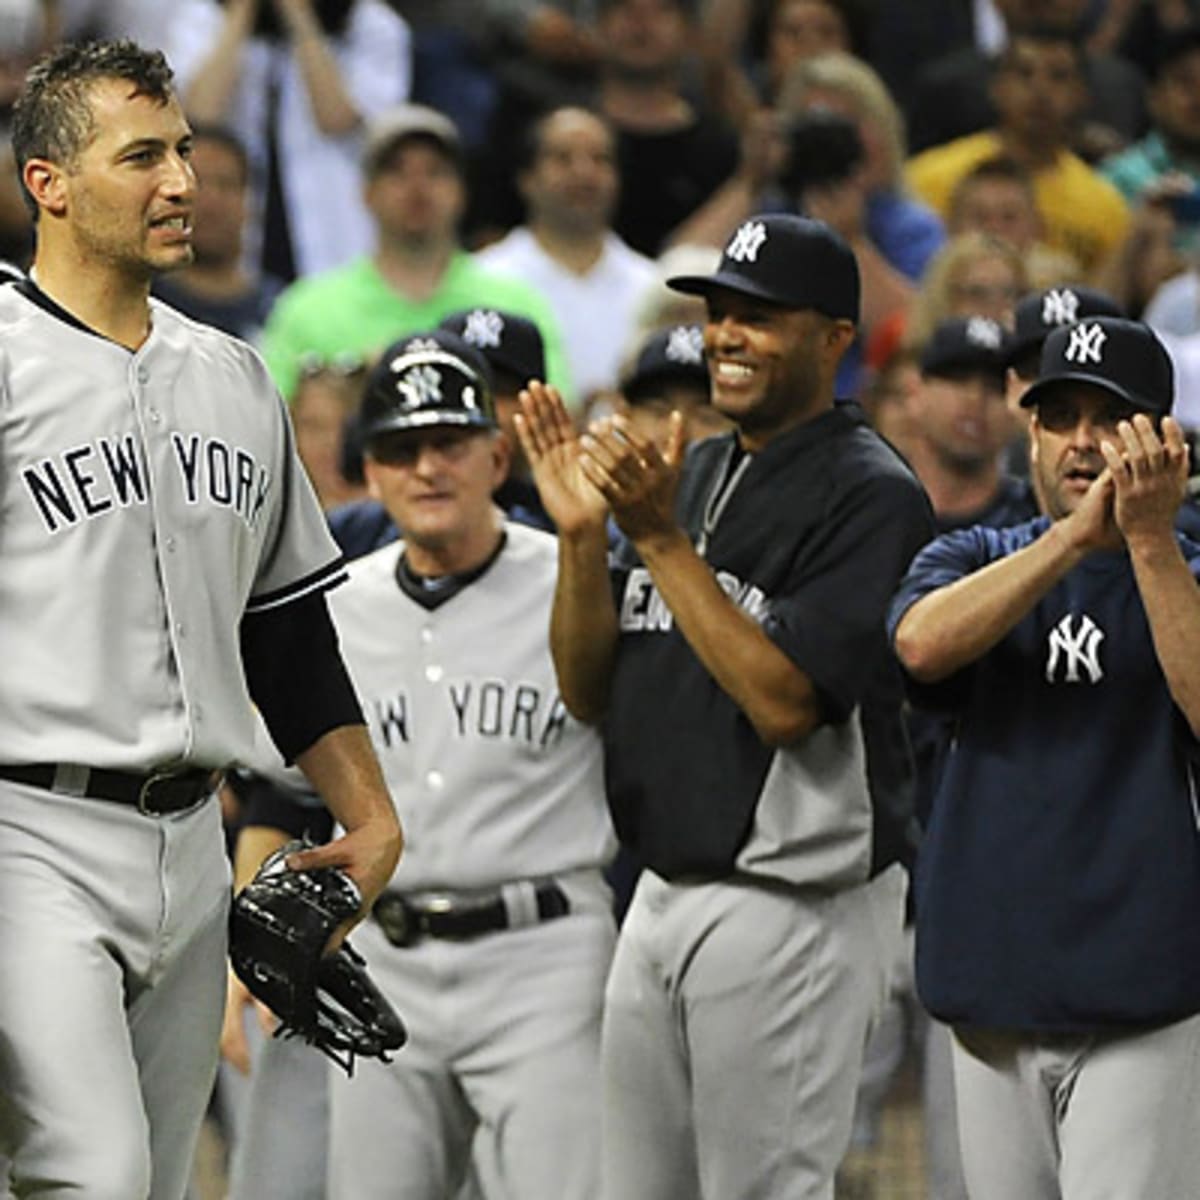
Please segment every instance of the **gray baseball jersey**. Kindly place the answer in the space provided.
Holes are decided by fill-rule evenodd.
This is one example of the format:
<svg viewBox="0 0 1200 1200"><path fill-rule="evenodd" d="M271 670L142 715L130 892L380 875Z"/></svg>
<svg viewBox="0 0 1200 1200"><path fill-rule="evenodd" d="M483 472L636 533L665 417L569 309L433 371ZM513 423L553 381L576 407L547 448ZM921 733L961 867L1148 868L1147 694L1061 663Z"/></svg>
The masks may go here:
<svg viewBox="0 0 1200 1200"><path fill-rule="evenodd" d="M224 996L229 871L215 803L159 817L86 794L87 767L139 772L171 762L217 767L247 754L252 737L251 704L238 650L242 614L287 603L340 578L341 561L293 448L287 415L258 356L245 345L154 302L150 336L135 353L95 334L28 284L0 287L0 642L0 764L56 764L55 791L6 779L0 786L0 974L26 983L0 990L0 1022L7 1050L0 1058L0 1146L11 1153L15 1190L179 1200L186 1188L195 1139L212 1086Z"/></svg>
<svg viewBox="0 0 1200 1200"><path fill-rule="evenodd" d="M154 301L152 334L135 355L12 288L0 289L0 438L3 446L0 504L4 569L0 574L0 660L7 665L0 693L0 763L64 762L134 770L179 760L216 766L247 757L252 723L236 634L242 612L277 605L330 584L341 572L340 558L292 445L290 423L262 362L250 347Z"/></svg>
<svg viewBox="0 0 1200 1200"><path fill-rule="evenodd" d="M347 1087L331 1076L330 1197L366 1200L403 1195L452 1195L478 1133L498 1194L530 1200L593 1200L598 1193L599 1033L603 989L615 933L601 868L613 852L597 732L568 715L559 696L547 639L557 557L552 535L508 523L505 545L483 573L443 603L427 608L402 591L395 574L403 547L394 544L352 564L350 582L330 598L342 648L406 833L406 852L392 885L416 903L433 897L451 906L476 904L490 893L525 911L514 927L463 940L427 937L401 949L387 941L376 922L367 922L353 937L379 984L407 1018L412 1040L391 1066L360 1070ZM567 915L539 922L531 885L553 879L570 901Z"/></svg>
<svg viewBox="0 0 1200 1200"><path fill-rule="evenodd" d="M429 611L408 598L396 583L395 572L402 545L396 543L350 565L350 582L329 597L343 651L384 772L405 828L406 847L392 884L407 893L443 888L471 890L583 868L599 869L612 853L613 841L603 790L600 742L595 730L570 717L559 695L548 648L549 601L556 576L556 542L551 535L509 522L506 546L484 576L445 604Z"/></svg>

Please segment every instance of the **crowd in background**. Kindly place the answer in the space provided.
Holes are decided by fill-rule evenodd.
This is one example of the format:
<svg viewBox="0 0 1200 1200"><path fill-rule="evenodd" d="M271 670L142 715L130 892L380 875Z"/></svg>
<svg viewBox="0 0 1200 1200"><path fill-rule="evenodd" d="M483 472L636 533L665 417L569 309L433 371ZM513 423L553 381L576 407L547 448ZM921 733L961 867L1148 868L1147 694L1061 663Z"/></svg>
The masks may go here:
<svg viewBox="0 0 1200 1200"><path fill-rule="evenodd" d="M155 285L163 301L256 343L292 410L298 445L323 505L331 509L365 494L352 425L366 364L390 342L477 307L531 320L545 343L545 370L579 420L631 402L638 352L657 331L703 319L703 304L664 288L667 276L711 269L732 232L754 212L799 212L828 222L853 248L862 281L862 319L839 379L839 395L861 397L880 430L905 453L931 497L941 528L1034 511L1032 497L1012 480L1026 474L1014 364L996 353L990 322L1020 333L1019 302L1035 295L1043 327L1070 318L1077 302L1143 319L1161 335L1175 362L1179 421L1200 428L1200 4L1184 0L714 0L184 0L8 0L0 5L0 108L10 106L27 65L60 38L128 36L166 51L195 134L195 264ZM0 149L0 254L20 267L29 262L32 232L7 149ZM872 1137L869 1094L863 1101L862 1138Z"/></svg>

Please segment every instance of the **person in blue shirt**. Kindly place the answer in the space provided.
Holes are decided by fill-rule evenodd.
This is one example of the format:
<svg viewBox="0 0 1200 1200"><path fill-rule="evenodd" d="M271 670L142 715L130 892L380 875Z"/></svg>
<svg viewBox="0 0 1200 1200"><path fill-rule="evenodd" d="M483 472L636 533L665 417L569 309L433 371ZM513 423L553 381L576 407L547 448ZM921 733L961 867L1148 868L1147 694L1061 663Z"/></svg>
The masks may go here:
<svg viewBox="0 0 1200 1200"><path fill-rule="evenodd" d="M1147 325L1101 316L1057 329L1045 340L1038 380L1021 402L1031 409L1031 462L1044 515L1009 529L975 527L942 535L917 555L889 612L889 629L915 701L952 713L956 735L934 799L916 873L916 969L919 994L931 1013L954 1029L955 1082L964 1171L972 1200L1081 1200L1102 1195L1167 1200L1194 1195L1200 1166L1200 827L1195 776L1200 750L1200 546L1173 528L1189 470L1182 429L1172 417L1173 371L1165 349Z"/></svg>

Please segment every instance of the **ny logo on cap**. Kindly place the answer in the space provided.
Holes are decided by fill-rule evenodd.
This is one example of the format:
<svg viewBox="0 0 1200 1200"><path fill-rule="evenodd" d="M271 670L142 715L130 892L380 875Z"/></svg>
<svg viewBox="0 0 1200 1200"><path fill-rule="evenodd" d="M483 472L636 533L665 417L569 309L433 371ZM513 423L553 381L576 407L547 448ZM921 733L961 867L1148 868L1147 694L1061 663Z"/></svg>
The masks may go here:
<svg viewBox="0 0 1200 1200"><path fill-rule="evenodd" d="M440 372L434 367L427 365L420 365L409 368L397 382L397 389L409 406L418 407L440 401L442 397L441 385L442 381Z"/></svg>
<svg viewBox="0 0 1200 1200"><path fill-rule="evenodd" d="M698 326L677 326L670 331L664 353L668 360L683 364L700 364L703 360L703 334Z"/></svg>
<svg viewBox="0 0 1200 1200"><path fill-rule="evenodd" d="M1069 288L1052 289L1043 297L1042 314L1042 324L1047 325L1060 325L1073 324L1077 319L1079 300L1077 295Z"/></svg>
<svg viewBox="0 0 1200 1200"><path fill-rule="evenodd" d="M1082 323L1071 328L1069 332L1069 339L1064 354L1065 360L1079 364L1092 363L1099 364L1102 360L1102 348L1107 336L1103 328L1097 324Z"/></svg>
<svg viewBox="0 0 1200 1200"><path fill-rule="evenodd" d="M725 252L727 258L740 262L756 262L758 253L767 238L767 233L763 223L756 221L750 221L745 223L736 231Z"/></svg>
<svg viewBox="0 0 1200 1200"><path fill-rule="evenodd" d="M975 316L968 319L965 331L967 340L973 344L991 349L998 349L1002 342L1002 331L1000 325L995 321L986 317Z"/></svg>
<svg viewBox="0 0 1200 1200"><path fill-rule="evenodd" d="M504 321L500 314L493 310L483 310L477 309L468 314L462 336L464 341L479 348L500 348L504 327Z"/></svg>

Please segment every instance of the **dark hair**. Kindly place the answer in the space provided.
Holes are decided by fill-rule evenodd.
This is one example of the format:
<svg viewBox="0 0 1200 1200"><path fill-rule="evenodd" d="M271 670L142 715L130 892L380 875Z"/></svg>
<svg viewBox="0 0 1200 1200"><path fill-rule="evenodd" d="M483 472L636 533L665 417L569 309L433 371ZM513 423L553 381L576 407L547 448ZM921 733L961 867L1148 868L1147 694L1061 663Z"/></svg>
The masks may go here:
<svg viewBox="0 0 1200 1200"><path fill-rule="evenodd" d="M95 135L95 122L89 94L98 82L119 79L130 83L133 95L148 97L164 105L173 96L173 73L162 51L144 49L129 39L59 44L36 61L27 73L21 94L13 107L12 146L25 201L36 221L38 207L24 185L23 170L28 160L39 157L63 166L71 165Z"/></svg>
<svg viewBox="0 0 1200 1200"><path fill-rule="evenodd" d="M249 175L249 161L245 144L240 136L229 126L219 123L192 122L191 126L194 144L202 140L216 143L231 153L238 162L244 181Z"/></svg>
<svg viewBox="0 0 1200 1200"><path fill-rule="evenodd" d="M998 73L1012 68L1018 43L1031 42L1042 45L1061 45L1070 49L1080 79L1086 79L1087 56L1081 40L1071 31L1042 24L1029 24L1011 30L1007 44L998 57L994 68Z"/></svg>
<svg viewBox="0 0 1200 1200"><path fill-rule="evenodd" d="M860 58L870 59L872 33L877 14L876 0L819 0L838 14L846 30L849 52ZM781 9L791 0L770 0L765 17L761 41L765 45Z"/></svg>
<svg viewBox="0 0 1200 1200"><path fill-rule="evenodd" d="M583 104L564 104L541 110L525 127L520 137L515 167L519 173L527 171L535 165L543 150L543 141L546 129L551 120L565 111L576 111L586 113L600 123L608 132L613 145L615 158L615 133L608 118L596 109Z"/></svg>

